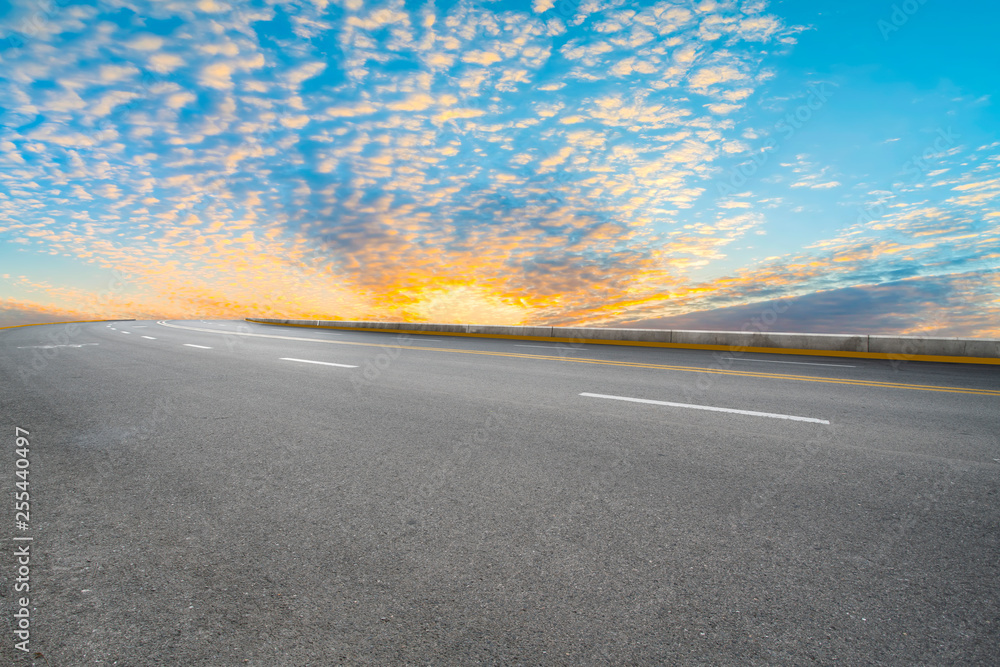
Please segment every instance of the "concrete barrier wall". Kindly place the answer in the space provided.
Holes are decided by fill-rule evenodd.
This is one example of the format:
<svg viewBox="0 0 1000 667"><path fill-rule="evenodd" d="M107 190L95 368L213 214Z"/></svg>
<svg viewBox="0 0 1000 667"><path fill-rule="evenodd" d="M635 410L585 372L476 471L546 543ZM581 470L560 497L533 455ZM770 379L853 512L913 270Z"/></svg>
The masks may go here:
<svg viewBox="0 0 1000 667"><path fill-rule="evenodd" d="M672 334L671 330L646 329L581 328L572 327L552 327L552 337L574 340L595 340L661 343L670 343Z"/></svg>
<svg viewBox="0 0 1000 667"><path fill-rule="evenodd" d="M467 325L465 333L481 335L506 336L551 337L551 327L515 326L479 325Z"/></svg>
<svg viewBox="0 0 1000 667"><path fill-rule="evenodd" d="M850 356L906 359L924 357L972 358L985 360L1000 359L1000 339L932 338L872 335L810 334L771 332L743 332L563 327L478 325L360 321L331 321L246 318L252 322L301 326L412 332L480 336L549 338L566 341L583 341L679 347L707 347L714 349L744 350L748 349L789 353L843 354Z"/></svg>
<svg viewBox="0 0 1000 667"><path fill-rule="evenodd" d="M912 355L965 356L974 357L995 358L1000 357L1000 340L986 339L900 337L872 335L869 339L869 351L873 352L893 354Z"/></svg>

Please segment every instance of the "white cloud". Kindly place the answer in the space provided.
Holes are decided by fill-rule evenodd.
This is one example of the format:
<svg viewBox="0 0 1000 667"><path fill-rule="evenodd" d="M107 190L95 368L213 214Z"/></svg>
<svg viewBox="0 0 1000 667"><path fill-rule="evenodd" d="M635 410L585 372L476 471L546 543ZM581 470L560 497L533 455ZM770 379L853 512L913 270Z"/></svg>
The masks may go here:
<svg viewBox="0 0 1000 667"><path fill-rule="evenodd" d="M367 102L363 102L352 106L340 107L328 107L326 110L326 115L331 118L346 118L372 114L379 110L375 106Z"/></svg>
<svg viewBox="0 0 1000 667"><path fill-rule="evenodd" d="M161 74L167 74L183 66L185 62L179 55L171 53L157 53L150 56L147 62L147 67L154 72Z"/></svg>
<svg viewBox="0 0 1000 667"><path fill-rule="evenodd" d="M740 104L713 103L704 105L712 112L720 115L724 115L732 113L740 109L744 106Z"/></svg>
<svg viewBox="0 0 1000 667"><path fill-rule="evenodd" d="M164 40L160 37L147 33L140 33L135 36L125 44L131 49L141 51L157 51L163 46Z"/></svg>
<svg viewBox="0 0 1000 667"><path fill-rule="evenodd" d="M93 103L89 110L91 115L97 117L103 117L109 115L115 107L122 105L138 97L138 93L114 90L106 93Z"/></svg>
<svg viewBox="0 0 1000 667"><path fill-rule="evenodd" d="M130 65L102 65L99 69L99 73L100 79L106 83L120 82L132 78L138 73L138 69Z"/></svg>
<svg viewBox="0 0 1000 667"><path fill-rule="evenodd" d="M498 62L503 59L500 55L494 52L486 51L470 51L461 56L464 62L477 64L487 66L493 63Z"/></svg>
<svg viewBox="0 0 1000 667"><path fill-rule="evenodd" d="M195 95L188 91L182 91L170 95L166 98L165 103L167 107L175 109L181 108L194 101L197 99Z"/></svg>
<svg viewBox="0 0 1000 667"><path fill-rule="evenodd" d="M199 74L199 83L204 86L221 90L230 90L233 86L232 78L233 70L232 66L225 62L214 62L202 68Z"/></svg>
<svg viewBox="0 0 1000 667"><path fill-rule="evenodd" d="M297 88L305 81L318 75L324 71L327 66L325 62L313 61L298 66L287 71L283 77L287 85L291 88Z"/></svg>
<svg viewBox="0 0 1000 667"><path fill-rule="evenodd" d="M689 80L693 89L698 92L704 93L712 86L725 83L744 81L746 78L746 74L736 67L731 65L718 65L703 68L692 74Z"/></svg>

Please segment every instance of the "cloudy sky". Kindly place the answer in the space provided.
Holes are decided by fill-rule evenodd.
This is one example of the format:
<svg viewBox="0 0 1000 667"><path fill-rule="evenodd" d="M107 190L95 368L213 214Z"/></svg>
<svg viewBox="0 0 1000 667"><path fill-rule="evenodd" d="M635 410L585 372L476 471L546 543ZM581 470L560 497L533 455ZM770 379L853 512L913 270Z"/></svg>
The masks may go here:
<svg viewBox="0 0 1000 667"><path fill-rule="evenodd" d="M977 2L839 0L626 2L617 0L269 0L257 2L210 0L0 1L0 325L93 317L240 318L245 316L528 324L735 327L779 298L788 303L776 330L893 332L1000 338L1000 115L997 110L1000 4Z"/></svg>

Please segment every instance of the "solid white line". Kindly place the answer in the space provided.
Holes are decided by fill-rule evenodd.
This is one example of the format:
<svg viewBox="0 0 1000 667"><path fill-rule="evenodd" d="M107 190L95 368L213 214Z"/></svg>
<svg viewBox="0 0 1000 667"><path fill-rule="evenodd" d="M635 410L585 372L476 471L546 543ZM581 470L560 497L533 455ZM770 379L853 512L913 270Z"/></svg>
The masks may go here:
<svg viewBox="0 0 1000 667"><path fill-rule="evenodd" d="M829 364L804 362L796 362L772 360L746 359L727 357L722 359L741 361L761 362L768 363L781 363L785 364L808 365L820 366L843 367L854 368L854 365Z"/></svg>
<svg viewBox="0 0 1000 667"><path fill-rule="evenodd" d="M356 368L359 366L334 363L309 360L293 358L280 358L280 360L284 360L291 361L314 364L348 368Z"/></svg>
<svg viewBox="0 0 1000 667"><path fill-rule="evenodd" d="M192 344L184 344L182 345L201 349L213 349L210 347Z"/></svg>
<svg viewBox="0 0 1000 667"><path fill-rule="evenodd" d="M586 348L578 348L564 347L545 345L514 344L513 346L542 348L554 350L564 350L569 351L582 350L586 350Z"/></svg>
<svg viewBox="0 0 1000 667"><path fill-rule="evenodd" d="M155 340L157 339L155 337L147 336L143 335L142 337L146 339Z"/></svg>
<svg viewBox="0 0 1000 667"><path fill-rule="evenodd" d="M580 396L609 399L633 402L666 406L737 414L790 420L824 424L831 424L826 420L797 416L715 407L653 400L618 396L587 393L581 393Z"/></svg>

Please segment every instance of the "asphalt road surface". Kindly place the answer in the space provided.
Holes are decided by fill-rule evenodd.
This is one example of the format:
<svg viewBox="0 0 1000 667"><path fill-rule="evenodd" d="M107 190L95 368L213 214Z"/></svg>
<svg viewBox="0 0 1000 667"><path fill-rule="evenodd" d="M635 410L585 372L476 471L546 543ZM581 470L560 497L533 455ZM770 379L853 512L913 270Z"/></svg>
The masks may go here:
<svg viewBox="0 0 1000 667"><path fill-rule="evenodd" d="M6 499L0 519L0 664L103 665L607 665L1000 664L1000 367L882 361L319 330L230 322L146 322L38 326L0 331L0 484ZM30 550L29 653L19 650L19 553ZM30 519L15 516L16 482L29 480Z"/></svg>

